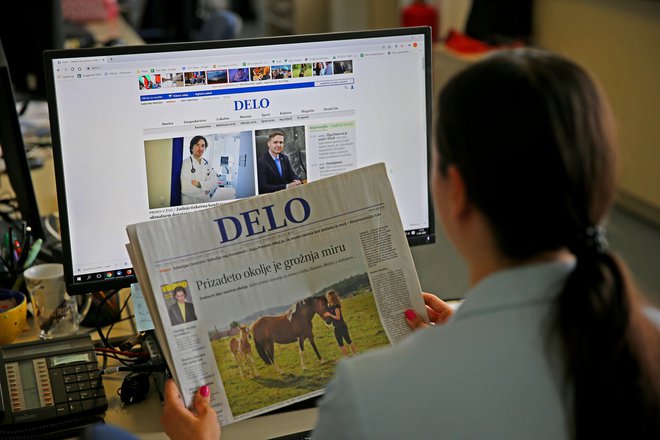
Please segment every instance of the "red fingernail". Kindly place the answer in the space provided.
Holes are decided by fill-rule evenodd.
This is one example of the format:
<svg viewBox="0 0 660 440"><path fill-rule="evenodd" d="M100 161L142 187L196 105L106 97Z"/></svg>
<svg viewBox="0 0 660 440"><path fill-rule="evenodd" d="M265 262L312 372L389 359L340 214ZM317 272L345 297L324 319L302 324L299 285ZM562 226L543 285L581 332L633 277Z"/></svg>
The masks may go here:
<svg viewBox="0 0 660 440"><path fill-rule="evenodd" d="M210 393L210 389L208 385L202 385L204 386L200 387L200 394L204 397L208 397Z"/></svg>
<svg viewBox="0 0 660 440"><path fill-rule="evenodd" d="M417 316L415 312L411 309L406 309L408 310L405 310L404 314L406 318L407 319L411 321L415 319L416 319Z"/></svg>

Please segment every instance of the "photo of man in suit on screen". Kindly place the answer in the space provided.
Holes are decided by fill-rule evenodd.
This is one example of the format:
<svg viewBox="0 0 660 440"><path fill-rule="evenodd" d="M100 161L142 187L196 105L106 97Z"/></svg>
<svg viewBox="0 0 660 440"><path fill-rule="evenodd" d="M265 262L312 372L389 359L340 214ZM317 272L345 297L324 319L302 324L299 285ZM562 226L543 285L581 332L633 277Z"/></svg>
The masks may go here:
<svg viewBox="0 0 660 440"><path fill-rule="evenodd" d="M297 186L302 184L302 179L296 174L291 165L289 157L282 152L285 144L285 136L283 132L278 130L273 130L268 135L267 145L268 149L257 161L258 180L259 194L276 192L280 190Z"/></svg>

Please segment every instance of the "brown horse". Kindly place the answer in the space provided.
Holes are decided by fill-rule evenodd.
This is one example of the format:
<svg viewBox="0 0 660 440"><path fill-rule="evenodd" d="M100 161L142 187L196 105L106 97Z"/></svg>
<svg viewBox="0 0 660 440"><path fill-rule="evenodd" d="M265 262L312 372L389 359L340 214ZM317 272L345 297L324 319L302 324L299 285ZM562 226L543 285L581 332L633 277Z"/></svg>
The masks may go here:
<svg viewBox="0 0 660 440"><path fill-rule="evenodd" d="M286 344L298 341L299 347L300 362L302 369L306 369L303 358L304 348L304 341L308 339L317 357L322 363L324 362L315 344L312 326L312 319L316 313L327 322L331 318L323 318L324 313L328 312L327 299L323 296L320 297L310 297L302 300L293 305L287 312L276 316L263 316L256 320L252 327L252 331L256 349L263 361L268 365L272 364L279 373L283 373L281 369L275 364L274 343Z"/></svg>
<svg viewBox="0 0 660 440"><path fill-rule="evenodd" d="M231 339L229 344L232 355L237 365L241 377L243 377L243 373L244 369L248 376L256 376L256 371L249 338L251 338L247 325L243 324L239 326L240 336L240 340L233 338Z"/></svg>

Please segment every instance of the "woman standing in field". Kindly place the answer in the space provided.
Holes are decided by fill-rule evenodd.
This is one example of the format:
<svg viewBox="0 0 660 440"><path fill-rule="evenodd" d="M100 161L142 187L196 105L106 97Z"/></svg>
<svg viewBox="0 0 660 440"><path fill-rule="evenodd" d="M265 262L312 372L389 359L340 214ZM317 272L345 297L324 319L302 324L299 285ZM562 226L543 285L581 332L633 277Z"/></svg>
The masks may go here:
<svg viewBox="0 0 660 440"><path fill-rule="evenodd" d="M342 312L340 299L334 290L331 290L326 293L326 298L328 302L328 306L329 312L324 313L324 317L328 317L332 319L332 325L333 323L335 337L343 355L348 357L349 355L348 350L344 344L344 340L348 344L353 354L358 353L350 337L347 325L344 319Z"/></svg>

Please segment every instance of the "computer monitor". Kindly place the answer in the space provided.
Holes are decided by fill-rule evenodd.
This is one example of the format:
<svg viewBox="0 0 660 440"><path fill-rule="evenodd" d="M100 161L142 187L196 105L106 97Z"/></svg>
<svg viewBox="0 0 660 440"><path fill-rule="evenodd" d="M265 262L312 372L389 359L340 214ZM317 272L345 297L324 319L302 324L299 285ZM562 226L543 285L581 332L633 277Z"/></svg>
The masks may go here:
<svg viewBox="0 0 660 440"><path fill-rule="evenodd" d="M11 74L15 91L20 100L38 99L46 100L46 92L43 61L43 50L60 49L64 47L64 31L61 7L61 0L43 0L38 2L12 2L0 16L0 38L4 43L5 54L11 70Z"/></svg>
<svg viewBox="0 0 660 440"><path fill-rule="evenodd" d="M278 130L284 137L284 150L298 178L311 181L377 162L385 162L410 245L434 242L434 224L428 189L431 100L431 58L430 31L426 27L401 29L222 41L58 51L46 51L45 60L66 279L69 293L80 293L124 286L136 280L125 248L127 224L169 216L260 193L256 161L267 149L269 135ZM206 147L201 165L190 156L196 144L202 142ZM197 175L213 175L213 186L190 185Z"/></svg>
<svg viewBox="0 0 660 440"><path fill-rule="evenodd" d="M35 194L19 122L9 69L1 40L0 43L0 145L8 177L16 197L21 220L25 221L32 230L33 238L45 238L38 206Z"/></svg>

